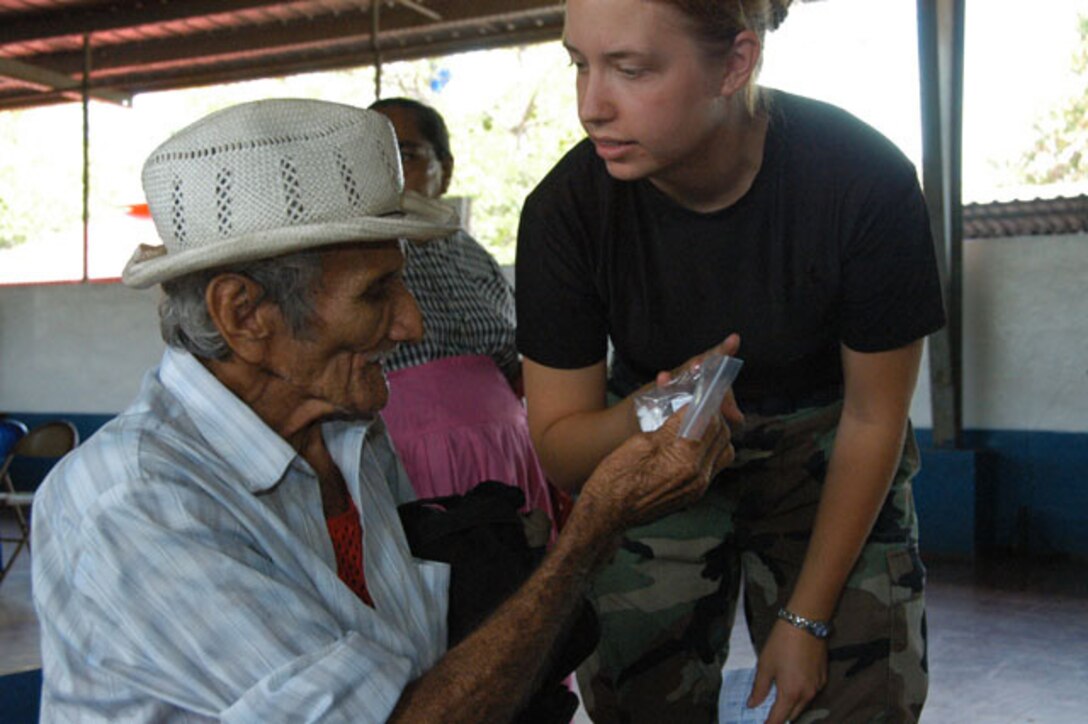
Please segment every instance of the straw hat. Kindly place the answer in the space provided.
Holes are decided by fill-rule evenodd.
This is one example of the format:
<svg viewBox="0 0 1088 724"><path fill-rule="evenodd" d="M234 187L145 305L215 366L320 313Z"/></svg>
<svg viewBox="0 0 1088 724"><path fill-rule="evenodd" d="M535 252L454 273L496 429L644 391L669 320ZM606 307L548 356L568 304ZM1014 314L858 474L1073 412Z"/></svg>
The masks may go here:
<svg viewBox="0 0 1088 724"><path fill-rule="evenodd" d="M145 162L142 178L149 209L164 245L139 247L123 270L123 282L139 289L199 270L266 258L332 244L397 239L420 241L445 236L457 230L456 220L415 204L404 206L402 165L391 123L379 113L337 103L298 99L275 99L242 104L213 113L182 130L158 147Z"/></svg>

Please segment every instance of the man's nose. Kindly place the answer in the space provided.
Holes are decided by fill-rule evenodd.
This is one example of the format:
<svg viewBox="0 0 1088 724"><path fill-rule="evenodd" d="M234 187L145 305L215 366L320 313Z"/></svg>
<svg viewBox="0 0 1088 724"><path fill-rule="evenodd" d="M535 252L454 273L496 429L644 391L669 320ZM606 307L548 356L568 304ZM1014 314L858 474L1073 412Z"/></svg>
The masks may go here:
<svg viewBox="0 0 1088 724"><path fill-rule="evenodd" d="M413 343L421 340L424 332L424 325L420 308L413 295L401 280L395 302L393 322L390 329L390 338L398 342L406 342Z"/></svg>

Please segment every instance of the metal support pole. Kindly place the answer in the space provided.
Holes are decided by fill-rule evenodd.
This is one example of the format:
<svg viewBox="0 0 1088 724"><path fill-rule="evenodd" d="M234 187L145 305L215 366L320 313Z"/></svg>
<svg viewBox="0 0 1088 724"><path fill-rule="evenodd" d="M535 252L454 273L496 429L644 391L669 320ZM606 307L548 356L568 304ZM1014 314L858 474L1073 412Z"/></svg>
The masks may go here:
<svg viewBox="0 0 1088 724"><path fill-rule="evenodd" d="M380 29L380 10L381 0L372 0L372 14L371 41L374 57L375 100L382 98L382 64L381 51L379 39Z"/></svg>
<svg viewBox="0 0 1088 724"><path fill-rule="evenodd" d="M963 239L961 186L962 107L964 30L964 0L917 0L918 31L923 153L923 184L934 237L948 323L944 329L930 336L928 341L934 445L938 447L960 447L962 431L962 307Z"/></svg>
<svg viewBox="0 0 1088 724"><path fill-rule="evenodd" d="M82 281L87 282L89 278L89 227L90 211L89 207L90 199L90 160L89 155L90 137L89 128L90 124L89 111L91 60L91 51L90 34L86 32L83 36L83 49L84 47L81 100L82 108L83 156L82 181L82 198L83 256Z"/></svg>

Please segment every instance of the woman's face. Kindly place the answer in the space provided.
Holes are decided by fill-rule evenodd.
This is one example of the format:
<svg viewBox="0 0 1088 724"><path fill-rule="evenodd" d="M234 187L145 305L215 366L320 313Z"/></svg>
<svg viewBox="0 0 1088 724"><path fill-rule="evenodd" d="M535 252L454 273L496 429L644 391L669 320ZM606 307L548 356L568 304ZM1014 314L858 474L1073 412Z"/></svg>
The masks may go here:
<svg viewBox="0 0 1088 724"><path fill-rule="evenodd" d="M406 190L414 191L430 198L436 198L442 195L448 187L452 165L445 165L439 160L433 145L421 132L414 111L400 106L389 105L375 110L386 116L393 124L401 155L405 186Z"/></svg>
<svg viewBox="0 0 1088 724"><path fill-rule="evenodd" d="M688 164L705 158L727 115L728 99L721 91L727 62L710 60L688 31L685 16L669 4L647 0L567 0L564 41L576 71L579 119L613 177L624 180L647 178L669 179L683 173Z"/></svg>

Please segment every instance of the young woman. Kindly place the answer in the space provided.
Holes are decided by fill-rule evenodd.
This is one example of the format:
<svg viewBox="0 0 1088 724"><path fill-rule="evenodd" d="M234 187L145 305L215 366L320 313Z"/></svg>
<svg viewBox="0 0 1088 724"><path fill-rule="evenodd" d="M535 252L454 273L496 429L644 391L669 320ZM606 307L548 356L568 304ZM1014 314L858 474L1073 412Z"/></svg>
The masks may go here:
<svg viewBox="0 0 1088 724"><path fill-rule="evenodd" d="M564 41L577 74L578 113L589 138L569 152L526 200L519 231L516 295L530 430L550 480L574 493L601 457L638 430L631 394L715 346L746 361L734 390L744 421L735 414L737 459L697 506L629 533L612 566L597 578L594 594L603 629L601 646L579 675L587 708L596 721L712 721L742 578L749 629L760 660L750 705L777 691L769 722L916 721L927 688L922 568L910 485L919 460L907 417L925 337L945 322L928 220L915 169L889 140L839 108L755 85L764 35L784 20L790 0L568 0Z"/></svg>
<svg viewBox="0 0 1088 724"><path fill-rule="evenodd" d="M525 495L527 508L539 509L555 520L550 488L532 445L520 393L521 369L514 341L514 301L512 289L492 255L467 233L459 232L446 238L407 246L404 279L420 306L426 331L421 342L401 345L385 363L392 395L382 414L415 491L420 498L462 494L484 480L496 480L520 487ZM447 127L441 115L432 107L406 97L377 100L371 107L393 123L401 154L406 189L430 201L446 193L454 166Z"/></svg>

